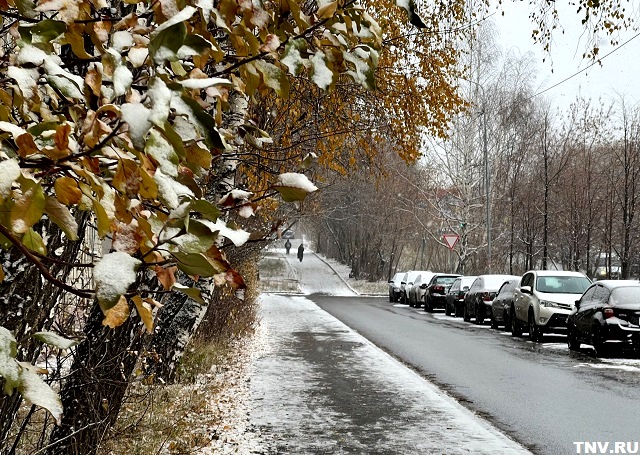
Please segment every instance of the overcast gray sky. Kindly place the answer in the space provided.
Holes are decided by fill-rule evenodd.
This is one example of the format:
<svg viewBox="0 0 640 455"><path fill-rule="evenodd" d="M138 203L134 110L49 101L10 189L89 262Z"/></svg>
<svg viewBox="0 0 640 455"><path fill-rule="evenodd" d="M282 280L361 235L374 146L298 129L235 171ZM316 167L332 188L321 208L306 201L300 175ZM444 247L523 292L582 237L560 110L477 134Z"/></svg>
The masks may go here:
<svg viewBox="0 0 640 455"><path fill-rule="evenodd" d="M548 89L543 95L555 105L564 110L575 100L578 95L595 100L601 99L607 103L618 99L623 94L627 105L631 106L640 101L640 38L637 30L627 30L620 35L620 45L613 47L605 39L600 42L600 56L603 57L601 66L597 64L589 67L592 62L582 58L586 43L578 15L575 12L576 7L559 6L564 34L558 31L554 34L554 42L550 56L543 62L545 56L541 45L532 44L531 33L534 27L528 16L529 10L528 2L504 2L505 15L495 14L491 18L497 25L500 32L500 40L505 51L512 49L518 50L523 54L529 51L534 54L539 72L536 87L538 92ZM580 70L579 74L564 82L561 82Z"/></svg>

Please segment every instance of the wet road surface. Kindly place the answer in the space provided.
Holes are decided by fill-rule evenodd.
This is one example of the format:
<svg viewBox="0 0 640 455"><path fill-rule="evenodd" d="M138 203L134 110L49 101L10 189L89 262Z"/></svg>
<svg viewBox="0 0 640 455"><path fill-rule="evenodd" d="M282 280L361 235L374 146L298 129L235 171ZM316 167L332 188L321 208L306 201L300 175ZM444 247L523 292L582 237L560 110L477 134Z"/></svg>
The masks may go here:
<svg viewBox="0 0 640 455"><path fill-rule="evenodd" d="M590 441L611 442L611 447L618 441L640 441L640 360L600 360L594 358L586 348L580 353L569 352L563 336L547 336L544 343L533 343L523 338L512 338L509 334L462 322L461 318L450 318L441 313L431 314L407 306L390 304L386 298L312 296L308 297L323 309L448 392L470 409L481 415L537 454L577 454L575 442Z"/></svg>
<svg viewBox="0 0 640 455"><path fill-rule="evenodd" d="M261 299L261 317L267 348L258 354L252 368L250 387L251 392L250 421L267 442L268 450L255 453L282 454L372 454L383 455L446 454L529 455L527 450L469 411L436 387L353 331L303 296L263 295Z"/></svg>

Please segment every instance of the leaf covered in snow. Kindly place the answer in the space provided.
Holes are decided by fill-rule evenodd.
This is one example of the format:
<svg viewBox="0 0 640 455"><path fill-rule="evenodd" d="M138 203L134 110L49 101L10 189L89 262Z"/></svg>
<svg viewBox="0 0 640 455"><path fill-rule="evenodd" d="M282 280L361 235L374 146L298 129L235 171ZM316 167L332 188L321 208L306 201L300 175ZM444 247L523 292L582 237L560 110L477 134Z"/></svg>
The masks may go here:
<svg viewBox="0 0 640 455"><path fill-rule="evenodd" d="M279 175L278 181L274 188L278 191L285 202L303 201L309 193L314 192L318 189L308 178L306 175L297 173L284 173Z"/></svg>
<svg viewBox="0 0 640 455"><path fill-rule="evenodd" d="M37 374L38 369L34 366L23 362L18 362L20 369L20 382L18 389L26 400L49 411L57 422L60 426L63 409L59 395Z"/></svg>
<svg viewBox="0 0 640 455"><path fill-rule="evenodd" d="M94 267L93 273L94 277L96 296L103 311L107 311L112 307L117 304L121 296L127 292L130 285L134 283L136 279L136 271L140 263L140 261L123 252L114 252L105 255Z"/></svg>
<svg viewBox="0 0 640 455"><path fill-rule="evenodd" d="M15 360L17 353L17 343L14 337L10 331L4 327L0 326L0 376L4 378L5 382L4 387L5 394L11 394L13 390L20 382L19 368Z"/></svg>
<svg viewBox="0 0 640 455"><path fill-rule="evenodd" d="M49 345L63 349L68 349L78 344L80 342L76 340L71 340L61 336L53 332L44 331L42 332L38 332L33 335L33 337Z"/></svg>

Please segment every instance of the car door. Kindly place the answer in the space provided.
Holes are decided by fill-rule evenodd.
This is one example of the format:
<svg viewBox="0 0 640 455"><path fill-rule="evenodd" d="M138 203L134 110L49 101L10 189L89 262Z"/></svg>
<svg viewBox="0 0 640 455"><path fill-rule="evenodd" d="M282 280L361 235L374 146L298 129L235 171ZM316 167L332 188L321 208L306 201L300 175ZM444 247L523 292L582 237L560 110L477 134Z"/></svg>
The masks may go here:
<svg viewBox="0 0 640 455"><path fill-rule="evenodd" d="M465 306L470 316L475 314L475 307L476 295L480 289L482 285L483 281L481 277L477 277L474 281L470 287L469 290L465 296Z"/></svg>
<svg viewBox="0 0 640 455"><path fill-rule="evenodd" d="M575 317L575 324L581 338L590 333L592 321L591 317L593 315L597 300L602 293L602 286L597 284L586 291L580 300L580 304Z"/></svg>
<svg viewBox="0 0 640 455"><path fill-rule="evenodd" d="M411 289L411 296L410 301L414 302L418 302L419 294L419 287L422 282L422 273L415 278L415 279Z"/></svg>
<svg viewBox="0 0 640 455"><path fill-rule="evenodd" d="M522 292L522 287L527 286L533 289L534 275L533 273L526 273L522 278L519 286L514 294L514 305L517 318L522 321L526 321L528 318L528 313L529 295Z"/></svg>
<svg viewBox="0 0 640 455"><path fill-rule="evenodd" d="M461 288L461 279L459 278L454 281L447 294L446 303L447 306L454 307L455 303L458 297L458 294Z"/></svg>

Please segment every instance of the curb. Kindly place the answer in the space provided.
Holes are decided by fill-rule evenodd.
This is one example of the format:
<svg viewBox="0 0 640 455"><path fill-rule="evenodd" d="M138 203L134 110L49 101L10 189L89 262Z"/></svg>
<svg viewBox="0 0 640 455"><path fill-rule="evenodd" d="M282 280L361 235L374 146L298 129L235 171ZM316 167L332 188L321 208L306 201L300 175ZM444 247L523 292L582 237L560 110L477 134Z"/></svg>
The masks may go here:
<svg viewBox="0 0 640 455"><path fill-rule="evenodd" d="M317 253L314 250L312 253L319 259L329 267L340 279L355 295L360 296L361 294L350 285L334 268L333 266Z"/></svg>

